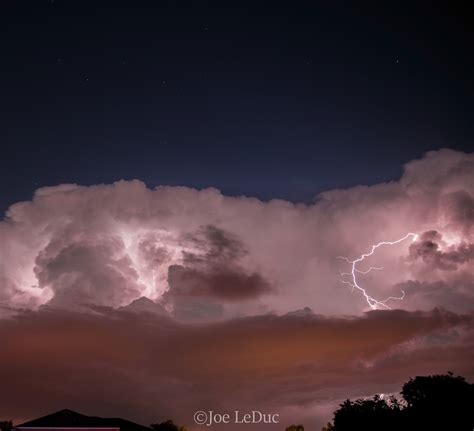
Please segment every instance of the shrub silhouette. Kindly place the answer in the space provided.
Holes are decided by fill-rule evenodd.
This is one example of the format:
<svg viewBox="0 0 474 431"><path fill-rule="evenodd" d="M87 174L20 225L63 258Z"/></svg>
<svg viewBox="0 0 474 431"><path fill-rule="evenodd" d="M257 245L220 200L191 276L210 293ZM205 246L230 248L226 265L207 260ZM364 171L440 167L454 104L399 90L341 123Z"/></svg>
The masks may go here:
<svg viewBox="0 0 474 431"><path fill-rule="evenodd" d="M11 420L7 420L9 421L0 421L0 431L11 431L13 427L13 425Z"/></svg>
<svg viewBox="0 0 474 431"><path fill-rule="evenodd" d="M293 424L286 428L285 431L304 431L304 429L303 425L299 424L300 425L295 425Z"/></svg>
<svg viewBox="0 0 474 431"><path fill-rule="evenodd" d="M462 377L449 373L445 375L419 376L410 380L403 385L401 393L404 401L399 401L394 396L386 400L376 395L371 399L346 400L334 414L333 425L329 423L327 428L333 431L351 431L355 430L372 431L378 430L391 431L399 430L408 431L441 430L470 431L474 430L474 385L469 383Z"/></svg>
<svg viewBox="0 0 474 431"><path fill-rule="evenodd" d="M177 425L171 420L167 420L167 421L157 424L151 424L150 427L154 431L186 431L186 427L181 427Z"/></svg>

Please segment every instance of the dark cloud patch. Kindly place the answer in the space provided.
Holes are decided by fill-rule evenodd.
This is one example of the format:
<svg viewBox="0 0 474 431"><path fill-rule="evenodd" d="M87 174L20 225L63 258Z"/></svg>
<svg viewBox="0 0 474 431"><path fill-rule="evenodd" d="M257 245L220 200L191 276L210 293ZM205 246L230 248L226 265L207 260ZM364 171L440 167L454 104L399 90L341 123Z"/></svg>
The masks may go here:
<svg viewBox="0 0 474 431"><path fill-rule="evenodd" d="M419 240L411 244L409 248L410 258L414 260L418 259L422 259L424 263L435 269L446 271L453 271L457 270L459 266L464 264L474 259L474 244L463 242L455 246L451 246L443 250L442 247L445 243L441 234L434 230L421 233Z"/></svg>
<svg viewBox="0 0 474 431"><path fill-rule="evenodd" d="M212 263L214 264L234 262L244 256L248 253L240 239L234 234L212 225L208 225L200 228L196 233L184 235L183 237L186 243L190 243L201 252L199 255L188 252L184 253L184 260L185 264L197 264L201 263L205 265Z"/></svg>
<svg viewBox="0 0 474 431"><path fill-rule="evenodd" d="M176 317L186 318L219 317L223 314L223 308L221 302L235 302L253 300L273 290L270 284L260 273L247 271L239 264L239 260L247 254L244 245L236 236L217 227L209 225L200 229L196 234L188 235L184 237L187 244L191 243L199 253L188 252L184 254L183 265L171 265L168 270L168 281L169 289L163 296L163 302L172 304Z"/></svg>
<svg viewBox="0 0 474 431"><path fill-rule="evenodd" d="M168 281L170 286L169 296L188 297L203 297L214 298L226 301L236 301L253 299L271 291L271 286L262 276L257 273L247 274L239 271L238 268L226 267L222 268L214 266L204 270L189 268L177 265L173 265L169 269Z"/></svg>
<svg viewBox="0 0 474 431"><path fill-rule="evenodd" d="M13 318L0 320L1 357L0 380L7 390L0 392L0 416L27 419L66 407L102 416L120 415L145 424L170 417L183 424L193 425L192 414L197 409L232 410L266 409L281 414L282 421L292 423L303 414L315 421L319 414L321 423L328 419L331 410L322 412L314 406L335 405L345 398L395 390L411 375L418 373L453 371L471 377L473 373L473 318L472 314L460 315L440 310L428 312L379 311L352 318L324 317L308 313L288 316L258 316L202 325L184 325L166 317L149 313L142 314L97 307L94 313L81 313L45 307L37 312L24 312ZM281 430L281 423L273 429Z"/></svg>

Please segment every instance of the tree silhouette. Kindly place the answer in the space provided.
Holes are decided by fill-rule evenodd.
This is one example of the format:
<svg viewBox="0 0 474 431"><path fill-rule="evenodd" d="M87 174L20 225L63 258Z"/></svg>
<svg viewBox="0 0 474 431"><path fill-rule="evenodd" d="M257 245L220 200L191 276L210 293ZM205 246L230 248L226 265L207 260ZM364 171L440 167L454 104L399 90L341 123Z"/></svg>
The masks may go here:
<svg viewBox="0 0 474 431"><path fill-rule="evenodd" d="M300 424L299 425L295 425L293 424L286 428L285 431L304 431L304 426Z"/></svg>
<svg viewBox="0 0 474 431"><path fill-rule="evenodd" d="M13 427L12 421L10 420L8 421L0 421L0 431L11 431Z"/></svg>
<svg viewBox="0 0 474 431"><path fill-rule="evenodd" d="M185 427L181 427L177 425L171 420L166 421L159 424L151 424L150 427L151 428L155 431L187 431Z"/></svg>
<svg viewBox="0 0 474 431"><path fill-rule="evenodd" d="M333 431L355 430L374 431L385 430L383 431L401 430L401 415L400 417L401 408L400 404L396 398L392 397L388 401L377 395L367 400L361 399L354 401L346 400L335 413Z"/></svg>
<svg viewBox="0 0 474 431"><path fill-rule="evenodd" d="M346 400L334 414L333 425L329 424L322 430L329 431L351 431L356 430L373 431L377 430L390 431L401 430L406 431L443 430L470 431L474 430L474 385L469 383L462 377L449 373L445 375L419 376L404 384L401 393L404 401L400 402L394 396L386 400L376 395L371 399Z"/></svg>
<svg viewBox="0 0 474 431"><path fill-rule="evenodd" d="M469 383L462 377L449 373L445 375L421 376L411 379L403 385L401 393L407 404L404 414L406 422L411 424L413 429L451 429L461 431L472 431L474 427L474 385Z"/></svg>

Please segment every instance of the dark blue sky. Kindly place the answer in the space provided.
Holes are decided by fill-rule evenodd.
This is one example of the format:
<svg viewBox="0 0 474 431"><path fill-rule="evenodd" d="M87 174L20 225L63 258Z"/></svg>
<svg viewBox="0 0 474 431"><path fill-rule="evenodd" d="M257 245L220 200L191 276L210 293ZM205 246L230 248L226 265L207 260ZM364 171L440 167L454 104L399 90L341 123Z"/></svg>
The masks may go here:
<svg viewBox="0 0 474 431"><path fill-rule="evenodd" d="M225 193L308 201L324 189L396 179L401 174L401 164L431 149L446 147L468 151L473 150L473 37L465 10L419 3L385 2L378 6L349 6L347 2L179 2L39 0L32 1L6 0L1 2L0 135L0 211L15 201L29 199L35 187L68 182L92 184L139 177L151 186L162 184L217 187Z"/></svg>

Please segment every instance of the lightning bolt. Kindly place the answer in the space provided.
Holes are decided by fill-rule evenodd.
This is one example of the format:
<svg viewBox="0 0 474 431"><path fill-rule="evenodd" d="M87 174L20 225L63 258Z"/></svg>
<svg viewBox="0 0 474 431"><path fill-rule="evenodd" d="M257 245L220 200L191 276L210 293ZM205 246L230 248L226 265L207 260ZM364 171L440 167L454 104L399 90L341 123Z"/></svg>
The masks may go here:
<svg viewBox="0 0 474 431"><path fill-rule="evenodd" d="M391 246L402 242L411 237L413 242L417 239L418 235L410 232L400 239L393 241L383 241L376 244L372 245L370 251L359 256L358 258L351 260L346 257L338 256L338 258L344 260L351 265L351 272L340 272L342 282L347 285L351 286L352 290L357 289L363 294L369 306L373 310L380 308L391 309L387 303L391 300L403 300L405 296L405 292L403 290L401 297L395 297L391 296L382 300L378 300L368 294L366 289L358 284L357 274L367 274L375 270L382 270L384 267L371 267L366 270L361 270L356 266L367 258L373 255L379 247L388 245Z"/></svg>

